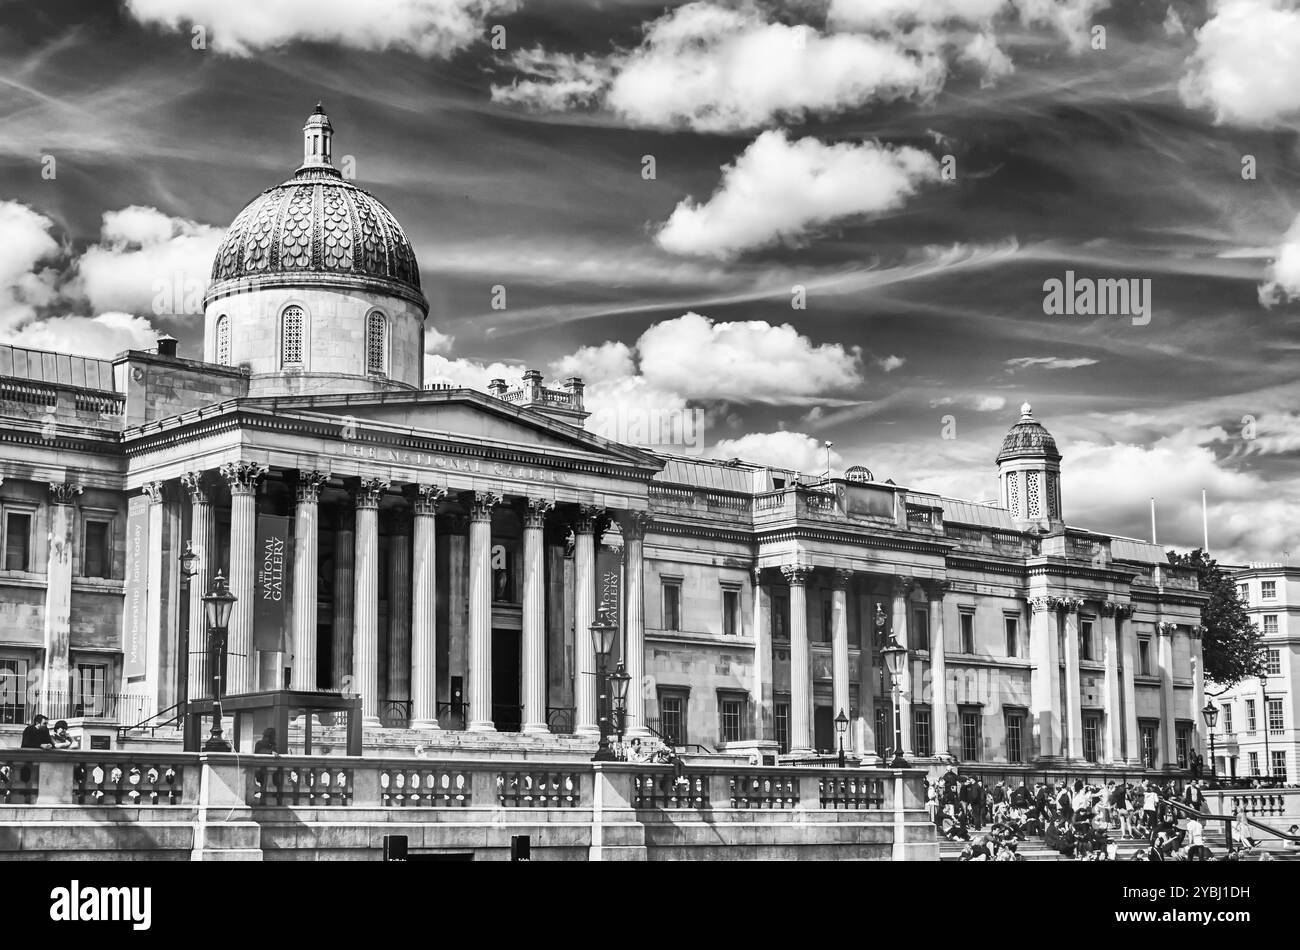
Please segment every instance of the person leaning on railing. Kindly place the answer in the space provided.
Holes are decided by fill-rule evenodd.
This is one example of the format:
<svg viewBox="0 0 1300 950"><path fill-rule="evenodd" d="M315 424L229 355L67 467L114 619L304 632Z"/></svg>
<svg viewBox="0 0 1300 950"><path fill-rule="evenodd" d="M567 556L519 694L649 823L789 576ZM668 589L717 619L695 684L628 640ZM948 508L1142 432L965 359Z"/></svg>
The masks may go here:
<svg viewBox="0 0 1300 950"><path fill-rule="evenodd" d="M27 749L40 749L51 750L55 747L47 724L49 720L45 715L37 713L33 718L32 723L25 728L22 735L20 748Z"/></svg>

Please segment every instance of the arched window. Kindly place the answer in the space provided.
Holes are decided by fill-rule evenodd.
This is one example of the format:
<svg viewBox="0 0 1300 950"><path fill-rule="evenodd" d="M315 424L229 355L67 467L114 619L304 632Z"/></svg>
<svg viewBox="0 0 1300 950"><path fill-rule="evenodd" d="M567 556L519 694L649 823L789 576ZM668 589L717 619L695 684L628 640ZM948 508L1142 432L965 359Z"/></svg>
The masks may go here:
<svg viewBox="0 0 1300 950"><path fill-rule="evenodd" d="M282 313L282 366L297 366L303 364L304 310L298 306L289 306Z"/></svg>
<svg viewBox="0 0 1300 950"><path fill-rule="evenodd" d="M230 365L230 332L229 319L227 315L220 315L217 321L216 328L216 363L223 365Z"/></svg>
<svg viewBox="0 0 1300 950"><path fill-rule="evenodd" d="M387 363L387 334L386 319L382 313L376 311L370 313L367 318L366 333L366 347L367 373L385 374Z"/></svg>

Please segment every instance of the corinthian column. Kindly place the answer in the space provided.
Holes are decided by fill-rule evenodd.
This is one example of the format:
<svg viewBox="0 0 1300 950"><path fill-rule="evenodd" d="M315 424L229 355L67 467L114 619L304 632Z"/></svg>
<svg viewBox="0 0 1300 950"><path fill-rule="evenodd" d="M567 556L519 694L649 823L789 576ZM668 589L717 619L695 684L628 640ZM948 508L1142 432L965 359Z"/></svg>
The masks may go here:
<svg viewBox="0 0 1300 950"><path fill-rule="evenodd" d="M292 687L298 690L315 690L317 686L317 590L319 551L318 535L319 521L318 491L330 476L317 471L299 472L295 490L296 500L294 539L293 618L293 646Z"/></svg>
<svg viewBox="0 0 1300 950"><path fill-rule="evenodd" d="M227 480L231 495L230 564L229 588L237 599L231 612L227 637L227 681L223 688L229 694L249 692L253 683L253 610L255 601L256 491L257 482L268 472L267 466L254 462L241 461L220 466L220 475Z"/></svg>
<svg viewBox="0 0 1300 950"><path fill-rule="evenodd" d="M774 698L773 679L772 641L770 618L770 597L762 582L763 569L755 564L751 571L753 586L754 635L755 643L752 682L754 739L767 740L773 737L772 723Z"/></svg>
<svg viewBox="0 0 1300 950"><path fill-rule="evenodd" d="M389 483L379 478L363 479L356 493L356 530L354 567L353 682L362 699L363 722L370 726L378 725L378 512L381 500Z"/></svg>
<svg viewBox="0 0 1300 950"><path fill-rule="evenodd" d="M1103 704L1106 726L1106 757L1109 764L1122 764L1124 758L1121 739L1122 732L1120 666L1115 602L1108 600L1101 603L1100 627L1104 653L1104 681Z"/></svg>
<svg viewBox="0 0 1300 950"><path fill-rule="evenodd" d="M1066 754L1070 760L1082 760L1082 733L1080 679L1079 611L1083 601L1075 596L1062 599L1061 605L1065 612L1064 644L1065 648Z"/></svg>
<svg viewBox="0 0 1300 950"><path fill-rule="evenodd" d="M469 536L470 554L469 603L470 675L470 716L469 731L496 732L492 709L491 547L491 522L493 509L503 499L492 492L476 491L469 495L470 517Z"/></svg>
<svg viewBox="0 0 1300 950"><path fill-rule="evenodd" d="M574 609L574 633L577 658L577 674L575 690L575 735L599 736L597 720L597 660L590 628L595 620L596 565L595 548L598 523L604 514L604 510L594 506L583 505L578 508L577 519L573 522L574 544L575 602Z"/></svg>
<svg viewBox="0 0 1300 950"><path fill-rule="evenodd" d="M1159 666L1161 714L1160 736L1165 768L1175 768L1177 764L1175 714L1173 687L1173 636L1176 630L1176 624L1168 622L1160 622L1156 624L1157 657ZM1199 709L1194 713L1199 716Z"/></svg>
<svg viewBox="0 0 1300 950"><path fill-rule="evenodd" d="M44 626L44 651L42 697L47 697L50 693L65 694L69 691L70 627L73 557L74 498L83 492L80 483L51 483L49 485L51 503L49 509L50 524ZM160 586L150 587L150 617L155 619L162 596ZM151 535L155 524L161 538L161 516L151 505L150 514ZM156 653L150 656L151 670L156 668ZM154 635L152 645L155 652L157 640ZM50 709L46 698L42 708ZM161 489L160 483L148 483ZM153 685L156 695L157 685L154 681ZM159 537L158 551L162 547ZM155 634L156 626L150 629Z"/></svg>
<svg viewBox="0 0 1300 950"><path fill-rule="evenodd" d="M782 565L781 571L789 586L790 616L790 645L791 649L790 672L791 701L790 722L790 742L792 754L807 754L812 752L811 713L811 688L806 599L806 583L814 570L808 565Z"/></svg>
<svg viewBox="0 0 1300 950"><path fill-rule="evenodd" d="M899 715L904 756L913 756L913 736L911 711L912 689L913 648L917 646L910 643L908 635L908 596L914 585L912 578L894 577L892 588L892 609L891 632L908 651L905 655L899 693Z"/></svg>
<svg viewBox="0 0 1300 950"><path fill-rule="evenodd" d="M412 727L429 730L438 729L436 664L437 652L436 629L436 516L439 503L445 496L445 489L432 485L420 485L417 491L414 506L413 571L412 575L411 670Z"/></svg>
<svg viewBox="0 0 1300 950"><path fill-rule="evenodd" d="M180 480L190 497L191 548L198 559L193 569L197 572L189 578L189 620L186 700L195 700L208 696L211 690L207 660L204 595L210 588L216 569L215 520L210 488L202 471L181 474Z"/></svg>
<svg viewBox="0 0 1300 950"><path fill-rule="evenodd" d="M931 722L933 753L936 757L949 755L948 740L946 688L946 650L943 625L944 595L950 586L947 580L931 582L929 589L930 607L929 606L931 672Z"/></svg>
<svg viewBox="0 0 1300 950"><path fill-rule="evenodd" d="M547 498L525 498L520 514L523 525L523 594L522 615L524 695L523 733L549 733L546 717L546 627L543 529L546 515L554 505Z"/></svg>
<svg viewBox="0 0 1300 950"><path fill-rule="evenodd" d="M625 620L626 672L630 679L625 718L625 735L633 738L649 736L644 723L645 691L644 600L644 568L643 545L645 534L652 520L649 512L624 512L620 520L620 528L624 538L624 573L626 593Z"/></svg>
<svg viewBox="0 0 1300 950"><path fill-rule="evenodd" d="M850 697L847 616L847 587L853 571L837 569L832 572L832 717L838 717L841 710L847 718L852 714L852 705Z"/></svg>
<svg viewBox="0 0 1300 950"><path fill-rule="evenodd" d="M334 549L335 563L333 603L332 646L334 687L347 693L356 692L352 668L355 581L354 574L355 543L354 514L350 507L340 506L336 511L337 518Z"/></svg>
<svg viewBox="0 0 1300 950"><path fill-rule="evenodd" d="M1056 624L1058 598L1051 596L1035 596L1029 600L1031 611L1030 654L1033 665L1031 676L1031 710L1038 737L1038 758L1051 759L1060 755L1061 717L1060 713L1059 654Z"/></svg>
<svg viewBox="0 0 1300 950"><path fill-rule="evenodd" d="M1121 691L1123 706L1124 738L1124 754L1128 764L1137 766L1142 764L1142 752L1137 721L1135 684L1136 662L1134 637L1131 629L1126 630L1124 621L1131 616L1132 608L1130 604L1117 604L1115 610L1116 636L1119 642L1120 660L1122 665L1121 676Z"/></svg>
<svg viewBox="0 0 1300 950"><path fill-rule="evenodd" d="M404 510L393 511L389 534L388 583L388 602L389 606L387 698L391 700L410 700L411 652L411 623L413 615L407 605L411 603L412 571L410 523Z"/></svg>

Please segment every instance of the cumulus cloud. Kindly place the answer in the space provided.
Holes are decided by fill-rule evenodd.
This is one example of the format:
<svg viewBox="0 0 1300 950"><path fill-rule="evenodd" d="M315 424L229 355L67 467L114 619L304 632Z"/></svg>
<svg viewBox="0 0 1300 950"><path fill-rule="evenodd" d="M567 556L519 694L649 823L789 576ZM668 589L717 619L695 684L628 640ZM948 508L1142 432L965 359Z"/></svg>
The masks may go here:
<svg viewBox="0 0 1300 950"><path fill-rule="evenodd" d="M894 355L890 355L882 358L876 358L875 362L886 373L891 372L903 366L906 362L905 358Z"/></svg>
<svg viewBox="0 0 1300 950"><path fill-rule="evenodd" d="M810 114L828 114L895 99L927 99L941 89L947 66L933 51L909 48L902 37L849 34L823 34L810 26L770 22L756 7L731 9L709 2L694 2L678 7L647 25L640 46L603 56L572 57L535 50L513 55L512 63L522 76L509 86L493 86L493 99L545 109L569 108L599 102L632 125L683 126L699 131L723 132L760 128L774 120L797 121Z"/></svg>
<svg viewBox="0 0 1300 950"><path fill-rule="evenodd" d="M1006 397L974 394L959 396L948 396L936 398L930 401L931 408L954 407L968 409L979 412L994 412L1002 410L1006 405Z"/></svg>
<svg viewBox="0 0 1300 950"><path fill-rule="evenodd" d="M1300 111L1300 37L1300 10L1290 0L1220 0L1209 20L1196 33L1196 47L1188 62L1189 68L1179 87L1184 103L1193 108L1213 110L1217 122L1245 126L1270 127Z"/></svg>
<svg viewBox="0 0 1300 950"><path fill-rule="evenodd" d="M672 253L727 258L751 249L799 239L810 230L835 221L897 209L925 183L940 180L938 160L926 152L910 147L891 148L875 142L826 144L812 137L791 141L782 130L762 133L731 165L724 167L720 186L705 203L684 199L655 236L660 246Z"/></svg>
<svg viewBox="0 0 1300 950"><path fill-rule="evenodd" d="M443 333L433 326L425 325L425 354L448 353L454 344L454 336Z"/></svg>
<svg viewBox="0 0 1300 950"><path fill-rule="evenodd" d="M490 380L497 378L505 379L510 385L517 385L525 367L521 364L509 364L498 361L489 363L463 358L452 358L438 354L425 354L425 383L446 383L458 388L469 388L486 393Z"/></svg>
<svg viewBox="0 0 1300 950"><path fill-rule="evenodd" d="M1005 360L1007 372L1012 373L1019 369L1027 369L1033 367L1038 367L1049 370L1078 368L1097 364L1099 360L1091 358L1065 358L1053 356L1045 357L1024 357Z"/></svg>
<svg viewBox="0 0 1300 950"><path fill-rule="evenodd" d="M608 341L595 346L584 346L574 353L563 357L552 364L552 374L559 377L581 376L588 385L618 380L634 375L636 371L633 349L622 341Z"/></svg>
<svg viewBox="0 0 1300 950"><path fill-rule="evenodd" d="M144 313L202 313L201 301L224 230L185 219L171 217L152 207L133 206L103 214L100 242L86 249L77 262L75 277L68 290L83 295L96 310Z"/></svg>
<svg viewBox="0 0 1300 950"><path fill-rule="evenodd" d="M1284 238L1282 245L1278 248L1276 257L1270 267L1269 278L1259 289L1259 298L1262 305L1269 307L1287 301L1300 298L1300 216L1296 217Z"/></svg>
<svg viewBox="0 0 1300 950"><path fill-rule="evenodd" d="M714 457L724 459L737 457L747 461L800 472L817 473L826 471L827 453L823 441L807 434L790 431L778 431L767 433L752 433L733 439L719 440L709 452ZM843 467L843 458L832 447L830 459L832 469Z"/></svg>
<svg viewBox="0 0 1300 950"><path fill-rule="evenodd" d="M986 24L1009 9L1009 0L832 0L828 9L828 24L836 29L883 29L914 24L939 24L952 21L975 24Z"/></svg>
<svg viewBox="0 0 1300 950"><path fill-rule="evenodd" d="M54 299L57 270L39 265L52 262L59 254L59 244L49 232L54 222L25 205L10 201L0 201L0 275L0 332L7 331L35 317L39 308L50 303Z"/></svg>
<svg viewBox="0 0 1300 950"><path fill-rule="evenodd" d="M980 70L983 84L987 85L1014 72L1014 66L1010 58L1000 47L995 37L991 33L981 32L972 37L962 49L962 58L976 65Z"/></svg>
<svg viewBox="0 0 1300 950"><path fill-rule="evenodd" d="M154 346L159 334L147 319L127 313L111 312L92 317L73 315L63 315L32 322L15 331L4 336L4 342L24 347L106 359L130 349L147 349Z"/></svg>
<svg viewBox="0 0 1300 950"><path fill-rule="evenodd" d="M446 57L484 37L488 17L510 13L518 7L518 0L388 0L380 13L372 5L351 0L257 0L251 3L228 0L127 0L127 9L139 22L168 30L188 32L199 25L205 29L209 46L215 51L239 57L296 41L331 42L367 50L405 50L429 57Z"/></svg>

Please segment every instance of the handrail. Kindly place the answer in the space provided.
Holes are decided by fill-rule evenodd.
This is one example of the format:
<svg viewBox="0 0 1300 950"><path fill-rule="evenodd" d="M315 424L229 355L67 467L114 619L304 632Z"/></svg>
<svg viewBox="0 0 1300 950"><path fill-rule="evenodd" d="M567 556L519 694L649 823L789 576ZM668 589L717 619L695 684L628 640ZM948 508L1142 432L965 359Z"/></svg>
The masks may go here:
<svg viewBox="0 0 1300 950"><path fill-rule="evenodd" d="M705 754L716 754L714 751L703 745L698 743L676 743L671 740L654 725L655 720L651 719L645 722L646 728L674 753L678 748L687 749L698 749Z"/></svg>
<svg viewBox="0 0 1300 950"><path fill-rule="evenodd" d="M130 732L142 729L149 729L151 737L155 735L157 729L173 724L182 725L186 714L181 707L185 704L179 702L133 725L118 726L117 733L119 742L124 740ZM165 720L160 718L174 712L176 714ZM153 720L162 720L157 722Z"/></svg>
<svg viewBox="0 0 1300 950"><path fill-rule="evenodd" d="M1247 816L1242 816L1246 823L1260 830L1284 839L1290 842L1300 842L1300 835L1294 835L1284 832L1251 818Z"/></svg>

